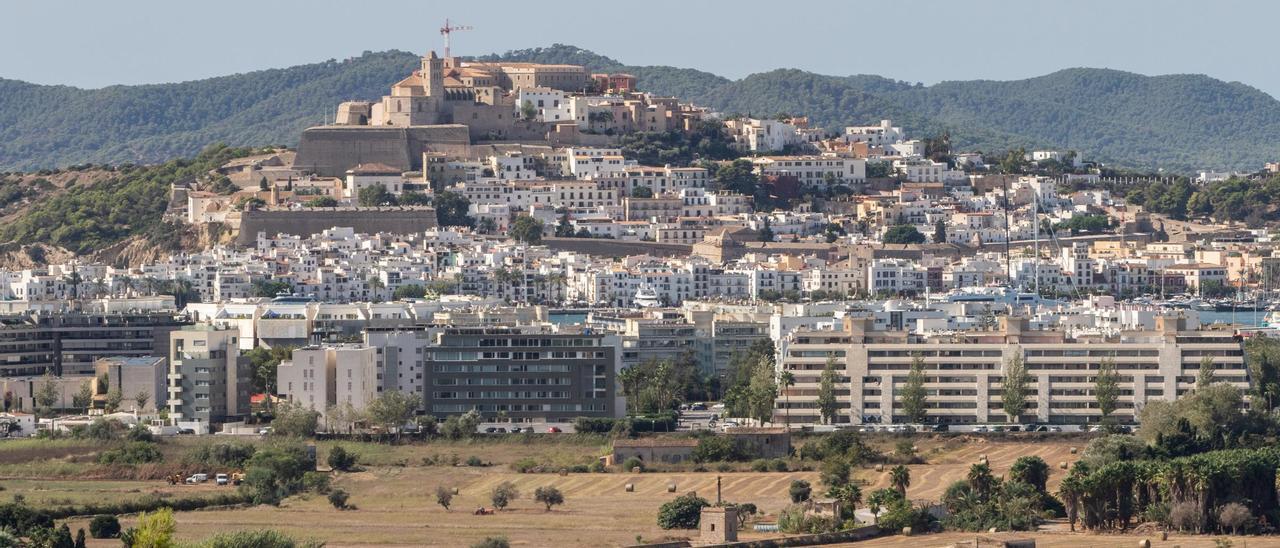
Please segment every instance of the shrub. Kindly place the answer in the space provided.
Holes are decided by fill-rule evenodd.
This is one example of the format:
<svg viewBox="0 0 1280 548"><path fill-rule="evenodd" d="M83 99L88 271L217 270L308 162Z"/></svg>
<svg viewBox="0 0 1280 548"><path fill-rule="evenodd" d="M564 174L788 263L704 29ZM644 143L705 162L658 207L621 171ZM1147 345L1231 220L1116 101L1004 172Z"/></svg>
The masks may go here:
<svg viewBox="0 0 1280 548"><path fill-rule="evenodd" d="M1254 517L1249 509L1240 503L1233 502L1222 506L1218 512L1218 520L1220 527L1225 530L1229 530L1232 535L1239 534L1242 530L1246 531L1252 527Z"/></svg>
<svg viewBox="0 0 1280 548"><path fill-rule="evenodd" d="M692 457L695 462L721 462L746 460L748 456L734 439L727 436L710 435L701 438L692 453Z"/></svg>
<svg viewBox="0 0 1280 548"><path fill-rule="evenodd" d="M99 539L103 539L116 538L120 535L121 529L120 523L117 517L113 515L100 515L94 517L89 524L89 531L92 538Z"/></svg>
<svg viewBox="0 0 1280 548"><path fill-rule="evenodd" d="M510 503L518 498L520 494L513 482L506 481L494 487L490 494L490 498L493 505L500 510L508 506Z"/></svg>
<svg viewBox="0 0 1280 548"><path fill-rule="evenodd" d="M304 488L303 480L305 471L314 470L315 462L306 449L296 443L267 448L257 451L247 464L244 482L241 488L255 504L276 504L284 498Z"/></svg>
<svg viewBox="0 0 1280 548"><path fill-rule="evenodd" d="M330 477L323 473L312 471L304 472L302 481L304 490L320 494L327 494L330 490Z"/></svg>
<svg viewBox="0 0 1280 548"><path fill-rule="evenodd" d="M468 457L466 461L467 466L474 467L479 467L484 466L483 461L477 456L472 456Z"/></svg>
<svg viewBox="0 0 1280 548"><path fill-rule="evenodd" d="M925 532L931 530L935 521L933 517L926 509L914 506L904 500L899 500L889 506L886 512L880 515L877 522L882 530L893 531L899 531L906 527L910 527L916 532Z"/></svg>
<svg viewBox="0 0 1280 548"><path fill-rule="evenodd" d="M622 468L626 471L630 471L639 468L643 473L644 469L644 464L642 460L637 457L630 457L624 461Z"/></svg>
<svg viewBox="0 0 1280 548"><path fill-rule="evenodd" d="M327 460L328 465L334 470L346 472L353 469L357 461L358 455L353 452L349 452L341 446L335 446L330 451Z"/></svg>
<svg viewBox="0 0 1280 548"><path fill-rule="evenodd" d="M710 506L709 502L693 493L689 493L678 497L660 506L657 523L662 529L695 529L699 527L701 509Z"/></svg>
<svg viewBox="0 0 1280 548"><path fill-rule="evenodd" d="M833 458L823 462L820 473L820 482L829 487L836 487L844 485L849 482L850 470L850 466L845 460L838 458Z"/></svg>
<svg viewBox="0 0 1280 548"><path fill-rule="evenodd" d="M789 490L789 494L790 498L793 503L798 503L806 501L810 499L812 493L812 489L810 483L804 480L793 480L790 485Z"/></svg>
<svg viewBox="0 0 1280 548"><path fill-rule="evenodd" d="M98 462L102 464L141 464L160 461L164 458L154 442L130 441L118 448L106 451L99 455Z"/></svg>
<svg viewBox="0 0 1280 548"><path fill-rule="evenodd" d="M1009 481L1020 481L1032 486L1038 491L1042 492L1046 491L1046 484L1051 471L1048 465L1042 458L1036 456L1024 456L1017 459L1009 470Z"/></svg>
<svg viewBox="0 0 1280 548"><path fill-rule="evenodd" d="M563 504L564 498L559 489L553 486L547 486L543 487L539 487L535 490L534 499L539 502L545 505L548 512L552 506Z"/></svg>
<svg viewBox="0 0 1280 548"><path fill-rule="evenodd" d="M436 488L436 499L437 503L448 511L453 499L453 493L452 489L447 488L443 485Z"/></svg>
<svg viewBox="0 0 1280 548"><path fill-rule="evenodd" d="M599 460L595 460L588 467L589 472L596 473L602 473L607 472L607 469L603 462Z"/></svg>
<svg viewBox="0 0 1280 548"><path fill-rule="evenodd" d="M574 420L574 427L576 432L581 433L587 433L606 434L612 432L620 419L603 418L579 417Z"/></svg>
<svg viewBox="0 0 1280 548"><path fill-rule="evenodd" d="M333 489L328 496L328 500L333 507L339 510L344 510L348 508L348 504L349 494L341 489Z"/></svg>
<svg viewBox="0 0 1280 548"><path fill-rule="evenodd" d="M770 464L773 471L778 472L785 472L789 471L789 467L787 461L781 458L777 458L772 460Z"/></svg>
<svg viewBox="0 0 1280 548"><path fill-rule="evenodd" d="M839 526L834 517L822 517L806 513L803 505L792 505L785 509L779 514L777 523L780 531L795 534L819 534L837 530Z"/></svg>
<svg viewBox="0 0 1280 548"><path fill-rule="evenodd" d="M510 544L506 537L485 537L485 538L471 545L471 548L509 548Z"/></svg>
<svg viewBox="0 0 1280 548"><path fill-rule="evenodd" d="M183 462L216 468L233 469L241 469L254 454L257 449L254 445L247 443L217 443L219 444L203 445L191 449L184 457Z"/></svg>
<svg viewBox="0 0 1280 548"><path fill-rule="evenodd" d="M1197 533L1203 532L1203 515L1201 507L1197 502L1189 501L1172 504L1169 511L1169 521L1171 526L1181 531L1187 531Z"/></svg>
<svg viewBox="0 0 1280 548"><path fill-rule="evenodd" d="M757 459L751 462L751 467L752 471L757 472L768 472L770 464L768 460L762 459Z"/></svg>
<svg viewBox="0 0 1280 548"><path fill-rule="evenodd" d="M237 531L217 534L196 545L199 548L242 548L246 547L261 548L319 548L322 544L314 542L299 542L285 534L274 530L257 530L253 531Z"/></svg>
<svg viewBox="0 0 1280 548"><path fill-rule="evenodd" d="M542 467L540 462L535 457L522 457L509 465L512 470L518 473L532 473L541 471ZM474 459L479 460L475 457L471 457ZM468 463L470 466L470 459Z"/></svg>

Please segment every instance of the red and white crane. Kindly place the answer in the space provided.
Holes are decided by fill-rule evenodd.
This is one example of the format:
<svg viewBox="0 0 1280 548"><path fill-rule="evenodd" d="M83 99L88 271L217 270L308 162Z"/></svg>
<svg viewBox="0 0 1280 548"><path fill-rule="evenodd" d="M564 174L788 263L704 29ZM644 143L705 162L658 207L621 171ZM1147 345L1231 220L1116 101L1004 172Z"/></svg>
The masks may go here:
<svg viewBox="0 0 1280 548"><path fill-rule="evenodd" d="M440 28L440 33L444 38L444 58L450 58L450 37L453 32L458 31L467 31L474 30L473 26L456 25L451 25L450 21L446 19L444 26Z"/></svg>

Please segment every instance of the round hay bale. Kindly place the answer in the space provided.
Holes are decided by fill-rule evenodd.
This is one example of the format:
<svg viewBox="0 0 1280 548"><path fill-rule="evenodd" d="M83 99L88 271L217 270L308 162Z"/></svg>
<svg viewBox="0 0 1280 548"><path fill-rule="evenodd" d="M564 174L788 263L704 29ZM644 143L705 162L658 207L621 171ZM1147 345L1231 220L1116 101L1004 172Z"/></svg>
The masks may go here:
<svg viewBox="0 0 1280 548"><path fill-rule="evenodd" d="M634 474L638 474L642 473L642 468L638 466L631 468L631 472Z"/></svg>
<svg viewBox="0 0 1280 548"><path fill-rule="evenodd" d="M1066 470L1070 467L1067 461L1060 461L1059 466L1061 469Z"/></svg>
<svg viewBox="0 0 1280 548"><path fill-rule="evenodd" d="M677 488L677 484L673 482L667 485L667 492L672 493L676 492Z"/></svg>
<svg viewBox="0 0 1280 548"><path fill-rule="evenodd" d="M453 495L457 495L460 494L460 491L458 487L454 487L453 489L452 487L452 493Z"/></svg>
<svg viewBox="0 0 1280 548"><path fill-rule="evenodd" d="M1071 448L1070 446L1070 454L1077 454L1078 450L1077 447L1072 446Z"/></svg>
<svg viewBox="0 0 1280 548"><path fill-rule="evenodd" d="M996 527L991 527L987 532L993 534L998 532L998 528Z"/></svg>
<svg viewBox="0 0 1280 548"><path fill-rule="evenodd" d="M875 471L877 472L881 472L885 469L884 468L883 464L877 464L875 467Z"/></svg>
<svg viewBox="0 0 1280 548"><path fill-rule="evenodd" d="M979 458L980 461L984 461L988 458L987 454L983 453L985 454L980 454L978 458Z"/></svg>
<svg viewBox="0 0 1280 548"><path fill-rule="evenodd" d="M902 530L902 534L905 536L911 536L912 532L912 528L908 526L909 527L904 527Z"/></svg>
<svg viewBox="0 0 1280 548"><path fill-rule="evenodd" d="M1139 548L1150 548L1151 546L1151 541L1148 539L1143 539L1138 542L1138 544Z"/></svg>
<svg viewBox="0 0 1280 548"><path fill-rule="evenodd" d="M561 468L559 472L559 475L563 477L568 475L570 473L569 472L568 468Z"/></svg>
<svg viewBox="0 0 1280 548"><path fill-rule="evenodd" d="M634 492L634 484L632 483L628 483L626 484L625 484L624 488L626 492Z"/></svg>

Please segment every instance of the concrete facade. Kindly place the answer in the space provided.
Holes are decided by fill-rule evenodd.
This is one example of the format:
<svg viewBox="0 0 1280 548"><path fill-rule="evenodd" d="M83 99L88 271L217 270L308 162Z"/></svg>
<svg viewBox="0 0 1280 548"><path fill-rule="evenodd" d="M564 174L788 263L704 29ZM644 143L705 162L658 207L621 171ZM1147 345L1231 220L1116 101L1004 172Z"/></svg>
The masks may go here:
<svg viewBox="0 0 1280 548"><path fill-rule="evenodd" d="M252 373L248 359L239 354L239 330L205 325L194 325L172 333L170 343L168 381L168 403L170 417L176 420L215 424L242 419L249 414L249 401Z"/></svg>
<svg viewBox="0 0 1280 548"><path fill-rule="evenodd" d="M928 420L932 422L985 424L1007 422L1000 399L1002 376L1014 357L1021 357L1030 376L1028 406L1021 423L1079 424L1093 423L1102 419L1093 393L1097 371L1104 360L1112 361L1119 376L1120 396L1113 417L1121 422L1132 422L1143 405L1154 400L1172 401L1193 389L1201 358L1211 357L1219 380L1246 390L1249 385L1242 344L1231 331L1189 328L1183 319L1161 315L1152 331L1125 331L1111 337L1095 336L1067 337L1064 331L1028 331L1025 318L1002 318L999 329L968 331L942 337L917 336L904 331L876 330L872 318L846 318L841 330L796 331L780 342L780 368L792 372L797 382L779 397L773 420L799 424L818 424L820 420L816 405L820 375L829 359L838 367L836 423L904 423L899 396L915 357L925 360Z"/></svg>

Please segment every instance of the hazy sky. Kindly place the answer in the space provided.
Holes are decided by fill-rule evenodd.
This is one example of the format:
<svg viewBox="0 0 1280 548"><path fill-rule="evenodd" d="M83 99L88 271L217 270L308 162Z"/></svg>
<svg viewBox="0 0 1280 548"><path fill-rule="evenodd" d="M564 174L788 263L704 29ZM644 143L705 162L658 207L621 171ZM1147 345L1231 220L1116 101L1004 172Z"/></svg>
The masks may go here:
<svg viewBox="0 0 1280 548"><path fill-rule="evenodd" d="M793 67L832 75L875 74L925 84L958 79L1017 79L1077 66L1116 68L1145 74L1202 73L1228 81L1242 81L1280 98L1280 57L1274 29L1280 18L1280 2L1221 0L1071 0L1000 0L756 1L646 0L634 2L575 0L540 2L406 0L402 1L140 0L7 0L0 3L0 77L83 87L181 81L358 55L365 50L401 49L419 52L443 48L438 29L446 17L476 29L454 34L454 53L469 55L562 43L580 46L631 64L665 64L702 69L735 78L780 67Z"/></svg>

